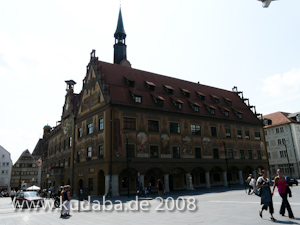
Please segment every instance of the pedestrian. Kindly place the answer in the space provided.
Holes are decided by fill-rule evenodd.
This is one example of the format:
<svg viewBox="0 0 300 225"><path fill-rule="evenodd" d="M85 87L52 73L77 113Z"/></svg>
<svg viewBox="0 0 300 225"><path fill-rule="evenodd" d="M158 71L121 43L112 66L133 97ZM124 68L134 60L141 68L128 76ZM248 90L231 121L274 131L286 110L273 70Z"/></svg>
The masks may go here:
<svg viewBox="0 0 300 225"><path fill-rule="evenodd" d="M261 210L259 210L259 215L262 219L262 214L263 210L267 210L269 206L269 210L271 217L269 218L273 221L277 221L276 220L273 216L274 211L272 199L272 194L270 188L270 181L267 177L267 172L264 170L262 170L262 176L258 178L256 186L260 188L261 188L261 205L263 205Z"/></svg>
<svg viewBox="0 0 300 225"><path fill-rule="evenodd" d="M250 182L252 178L252 174L249 174L248 179L247 177L247 182L249 190L248 191L248 195L250 195L251 191L253 188L250 184Z"/></svg>
<svg viewBox="0 0 300 225"><path fill-rule="evenodd" d="M289 186L287 182L280 169L278 169L277 172L278 176L274 179L273 193L276 186L277 186L279 195L281 196L282 200L282 202L280 210L280 213L283 217L285 213L285 209L286 207L290 218L294 219L294 216L290 205L287 198L287 194L288 186Z"/></svg>
<svg viewBox="0 0 300 225"><path fill-rule="evenodd" d="M165 189L164 185L160 179L158 179L157 184L158 192L159 196L161 199L159 200L162 200L162 196L163 190L165 193Z"/></svg>
<svg viewBox="0 0 300 225"><path fill-rule="evenodd" d="M250 184L251 188L252 186L253 192L250 194L256 193L256 180L252 174L252 177L249 184Z"/></svg>
<svg viewBox="0 0 300 225"><path fill-rule="evenodd" d="M13 201L16 195L16 193L15 189L12 189L10 193L10 196L13 204Z"/></svg>
<svg viewBox="0 0 300 225"><path fill-rule="evenodd" d="M63 205L63 210L62 217L68 217L72 216L70 214L70 203L71 199L70 194L70 185L66 185L66 190L64 192L64 202L65 208Z"/></svg>
<svg viewBox="0 0 300 225"><path fill-rule="evenodd" d="M66 184L65 186L61 186L60 201L60 203L63 203L64 201L64 192L66 189ZM61 213L61 217L63 217L64 216L63 211L64 208L62 208Z"/></svg>

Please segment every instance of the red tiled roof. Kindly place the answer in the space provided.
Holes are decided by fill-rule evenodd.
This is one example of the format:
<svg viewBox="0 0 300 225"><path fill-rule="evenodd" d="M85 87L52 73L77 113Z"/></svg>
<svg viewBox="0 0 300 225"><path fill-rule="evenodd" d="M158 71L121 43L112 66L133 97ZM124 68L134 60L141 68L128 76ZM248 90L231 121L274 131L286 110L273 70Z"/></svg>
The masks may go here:
<svg viewBox="0 0 300 225"><path fill-rule="evenodd" d="M286 117L291 113L281 112L276 112L271 114L265 115L262 117L266 119L271 119L272 121L272 125L265 126L264 128L267 128L281 125L291 123L292 121L293 120Z"/></svg>
<svg viewBox="0 0 300 225"><path fill-rule="evenodd" d="M217 118L260 124L258 119L238 95L234 92L191 82L170 77L156 74L127 67L116 64L112 64L100 61L98 61L99 66L102 66L101 70L105 77L105 82L109 86L111 102L113 104L132 106L157 110L170 111L187 114L191 114L206 117ZM128 92L129 87L124 78L135 81L135 86L130 88L135 90L142 95L142 103L135 103L129 91ZM243 114L243 118L239 118L234 112L230 112L229 116L225 116L217 106L224 108L231 108ZM198 94L204 95L219 96L219 103L217 103L210 98L203 101L199 98ZM183 103L186 102L180 110L175 108L171 98L180 99ZM151 82L156 84L155 91L150 92L145 81ZM158 106L154 101L152 96L165 100L163 106ZM201 102L216 109L215 115L212 115ZM199 107L199 112L197 112L187 103L190 102L198 103ZM181 90L189 90L190 94L190 97L186 97ZM173 89L173 94L169 94L164 88ZM227 98L232 101L232 106L229 106L225 99Z"/></svg>

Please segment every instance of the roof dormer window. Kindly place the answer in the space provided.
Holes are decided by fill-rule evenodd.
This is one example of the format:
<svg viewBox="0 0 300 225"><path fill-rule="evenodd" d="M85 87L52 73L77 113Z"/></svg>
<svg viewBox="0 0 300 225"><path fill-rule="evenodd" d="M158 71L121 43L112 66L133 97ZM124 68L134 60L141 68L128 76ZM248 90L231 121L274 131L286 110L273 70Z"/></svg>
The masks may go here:
<svg viewBox="0 0 300 225"><path fill-rule="evenodd" d="M167 85L164 85L165 89L166 89L167 93L172 95L174 90L171 86Z"/></svg>
<svg viewBox="0 0 300 225"><path fill-rule="evenodd" d="M206 105L207 110L212 114L215 115L215 108L211 106Z"/></svg>
<svg viewBox="0 0 300 225"><path fill-rule="evenodd" d="M190 102L190 105L195 112L199 112L200 108L200 105L194 102Z"/></svg>
<svg viewBox="0 0 300 225"><path fill-rule="evenodd" d="M159 96L153 96L155 95L152 96L154 101L157 105L162 107L163 105L163 103L165 99L163 97Z"/></svg>
<svg viewBox="0 0 300 225"><path fill-rule="evenodd" d="M134 87L135 85L135 81L127 78L125 77L126 82L129 87Z"/></svg>
<svg viewBox="0 0 300 225"><path fill-rule="evenodd" d="M232 106L232 101L230 99L226 98L225 99L225 100L229 106Z"/></svg>
<svg viewBox="0 0 300 225"><path fill-rule="evenodd" d="M153 82L145 81L147 86L150 91L155 91L155 88L156 86Z"/></svg>
<svg viewBox="0 0 300 225"><path fill-rule="evenodd" d="M142 103L142 98L141 94L136 93L131 91L131 95L133 99L136 103Z"/></svg>
<svg viewBox="0 0 300 225"><path fill-rule="evenodd" d="M229 117L229 110L225 109L220 107L221 110L225 116Z"/></svg>
<svg viewBox="0 0 300 225"><path fill-rule="evenodd" d="M200 100L205 101L205 95L203 93L199 92L197 92L197 94L200 99Z"/></svg>
<svg viewBox="0 0 300 225"><path fill-rule="evenodd" d="M186 89L181 89L182 93L187 97L190 97L190 91L189 91Z"/></svg>
<svg viewBox="0 0 300 225"><path fill-rule="evenodd" d="M234 113L238 116L237 117L241 119L243 118L243 114L242 113L235 110L234 109Z"/></svg>
<svg viewBox="0 0 300 225"><path fill-rule="evenodd" d="M211 95L212 99L217 103L219 103L219 98L217 96L213 95Z"/></svg>
<svg viewBox="0 0 300 225"><path fill-rule="evenodd" d="M172 99L173 104L174 102L175 107L179 108L177 109L182 109L182 104L184 103L180 100L176 100Z"/></svg>

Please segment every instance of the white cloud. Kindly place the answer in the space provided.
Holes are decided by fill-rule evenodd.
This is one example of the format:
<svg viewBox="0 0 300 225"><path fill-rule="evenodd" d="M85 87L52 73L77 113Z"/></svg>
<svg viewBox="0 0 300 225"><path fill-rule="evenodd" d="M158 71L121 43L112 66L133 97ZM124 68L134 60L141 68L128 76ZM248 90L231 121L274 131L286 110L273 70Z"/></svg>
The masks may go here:
<svg viewBox="0 0 300 225"><path fill-rule="evenodd" d="M293 97L299 95L300 83L300 69L294 69L292 70L281 75L282 74L276 74L272 76L266 78L262 80L262 82L263 86L259 88L263 93L265 95L269 97L279 97L286 98L286 96Z"/></svg>

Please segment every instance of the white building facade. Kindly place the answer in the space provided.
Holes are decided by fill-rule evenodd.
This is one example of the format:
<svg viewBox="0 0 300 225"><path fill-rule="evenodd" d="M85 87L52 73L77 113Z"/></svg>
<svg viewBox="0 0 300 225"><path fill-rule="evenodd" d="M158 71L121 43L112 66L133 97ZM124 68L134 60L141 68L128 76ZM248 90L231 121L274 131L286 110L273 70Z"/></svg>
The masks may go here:
<svg viewBox="0 0 300 225"><path fill-rule="evenodd" d="M9 152L1 146L0 147L0 191L10 191L10 182L11 178L12 162L11 157Z"/></svg>
<svg viewBox="0 0 300 225"><path fill-rule="evenodd" d="M270 168L270 175L272 179L277 175L276 172L279 168L282 170L285 176L291 176L295 178L300 178L300 116L299 118L300 113L291 113L277 112L270 114L264 116L264 117L272 120L272 125L264 126L266 144L267 148L268 155Z"/></svg>

